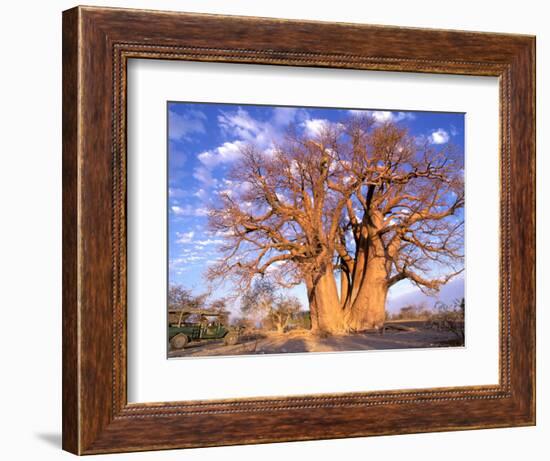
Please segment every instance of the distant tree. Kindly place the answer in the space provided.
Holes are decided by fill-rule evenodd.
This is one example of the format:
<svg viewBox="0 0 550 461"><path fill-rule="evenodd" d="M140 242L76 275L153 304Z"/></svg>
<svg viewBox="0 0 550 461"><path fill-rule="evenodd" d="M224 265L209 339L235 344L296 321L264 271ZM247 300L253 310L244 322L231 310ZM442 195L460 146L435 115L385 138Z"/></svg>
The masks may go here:
<svg viewBox="0 0 550 461"><path fill-rule="evenodd" d="M278 296L274 306L269 315L273 324L279 333L283 333L289 324L289 323L300 310L301 308L301 304L297 297L291 296Z"/></svg>
<svg viewBox="0 0 550 461"><path fill-rule="evenodd" d="M434 307L436 311L436 316L442 319L450 321L456 321L463 322L465 313L465 302L464 297L460 299L456 299L449 305L440 301L436 303Z"/></svg>
<svg viewBox="0 0 550 461"><path fill-rule="evenodd" d="M414 314L415 308L414 306L405 306L400 309L400 318L403 319L408 319L412 318Z"/></svg>
<svg viewBox="0 0 550 461"><path fill-rule="evenodd" d="M289 323L292 319L301 309L301 303L296 297L284 295L277 292L277 287L273 282L267 279L259 279L253 284L251 289L242 297L241 304L241 310L244 316L260 318L264 323L262 324L271 326L279 332L284 332Z"/></svg>
<svg viewBox="0 0 550 461"><path fill-rule="evenodd" d="M455 305L458 311L460 312L462 319L464 319L465 313L465 299L463 296L463 298L456 300L455 301Z"/></svg>
<svg viewBox="0 0 550 461"><path fill-rule="evenodd" d="M206 293L198 295L193 295L191 290L185 288L180 285L171 285L168 290L168 309L172 310L191 309L204 308L208 294Z"/></svg>
<svg viewBox="0 0 550 461"><path fill-rule="evenodd" d="M227 300L224 298L219 298L209 302L208 309L214 313L219 314L217 319L221 324L226 325L229 323L229 313L227 310Z"/></svg>
<svg viewBox="0 0 550 461"><path fill-rule="evenodd" d="M236 327L242 328L245 330L252 330L255 328L255 324L253 320L245 317L237 317L232 321L232 325Z"/></svg>
<svg viewBox="0 0 550 461"><path fill-rule="evenodd" d="M264 319L269 311L272 309L276 299L276 287L272 282L267 279L260 279L255 281L249 290L241 297L241 311L244 317L255 319L259 321Z"/></svg>
<svg viewBox="0 0 550 461"><path fill-rule="evenodd" d="M168 306L169 310L178 310L188 306L192 301L192 296L191 291L182 287L178 285L173 285L169 287L168 294Z"/></svg>
<svg viewBox="0 0 550 461"><path fill-rule="evenodd" d="M294 315L292 322L292 325L296 328L301 328L309 330L311 327L311 321L310 312L308 311L301 311Z"/></svg>
<svg viewBox="0 0 550 461"><path fill-rule="evenodd" d="M227 300L224 298L218 298L210 303L210 307L209 305L210 310L217 312L222 312L227 310Z"/></svg>
<svg viewBox="0 0 550 461"><path fill-rule="evenodd" d="M452 331L460 340L464 341L464 330L465 308L465 301L463 297L462 299L455 299L451 305L448 305L442 302L437 302L435 305L436 313L434 316L434 323L438 329L446 329Z"/></svg>
<svg viewBox="0 0 550 461"><path fill-rule="evenodd" d="M402 307L399 312L393 315L391 319L397 320L401 320L405 319L409 320L418 319L426 319L430 318L434 313L427 307L425 303L421 303L419 304L412 304Z"/></svg>

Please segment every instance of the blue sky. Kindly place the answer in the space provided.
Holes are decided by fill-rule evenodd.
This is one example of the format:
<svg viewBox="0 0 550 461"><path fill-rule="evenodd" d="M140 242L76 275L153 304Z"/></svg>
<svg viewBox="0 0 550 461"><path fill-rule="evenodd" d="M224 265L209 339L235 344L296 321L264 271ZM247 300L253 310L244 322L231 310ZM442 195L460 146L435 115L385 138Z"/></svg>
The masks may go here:
<svg viewBox="0 0 550 461"><path fill-rule="evenodd" d="M282 136L290 122L306 132L315 133L325 122L337 122L350 116L350 109L288 107L170 102L168 106L168 197L169 283L183 285L198 294L206 290L203 274L208 267L208 263L219 257L217 248L222 239L207 232L207 208L217 192L239 186L226 179L228 172L239 157L239 148L250 141L262 149L270 149ZM452 143L464 152L464 113L419 112L373 109L360 109L370 113L378 123L390 120L406 126L410 134L437 146ZM407 281L402 281L391 288L388 302L390 310L400 308L400 299L408 299L416 293L423 299L419 290ZM445 292L452 292L452 297L463 296L463 279L459 278ZM304 287L298 287L292 290L307 307ZM223 296L227 288L215 287L213 295Z"/></svg>

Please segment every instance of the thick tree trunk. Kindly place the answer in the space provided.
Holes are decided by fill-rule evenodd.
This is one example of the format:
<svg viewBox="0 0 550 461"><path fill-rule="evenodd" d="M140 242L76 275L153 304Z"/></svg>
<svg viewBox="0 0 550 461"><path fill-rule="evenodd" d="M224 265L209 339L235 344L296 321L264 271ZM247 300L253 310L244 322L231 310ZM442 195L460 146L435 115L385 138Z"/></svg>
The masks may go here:
<svg viewBox="0 0 550 461"><path fill-rule="evenodd" d="M286 322L283 321L282 314L278 313L274 312L276 313L273 313L271 319L272 319L272 323L275 327L277 332L279 333L283 333L284 331L285 326Z"/></svg>
<svg viewBox="0 0 550 461"><path fill-rule="evenodd" d="M341 269L340 274L340 305L343 309L347 306L349 298L351 294L350 289L350 285L349 274L343 269Z"/></svg>
<svg viewBox="0 0 550 461"><path fill-rule="evenodd" d="M359 247L357 251L354 267L351 276L351 290L348 297L348 302L345 308L348 309L352 306L359 292L360 287L361 287L366 268L367 260L367 252L366 241L362 238L359 243Z"/></svg>
<svg viewBox="0 0 550 461"><path fill-rule="evenodd" d="M309 274L305 278L305 282L306 286L309 305L310 316L311 330L314 331L319 331L319 325L318 312L316 303L315 292L313 282L313 276Z"/></svg>
<svg viewBox="0 0 550 461"><path fill-rule="evenodd" d="M385 307L388 289L385 265L385 259L382 257L376 257L369 260L363 279L351 308L346 311L346 323L348 328L353 331L359 331L372 328L381 328L385 320Z"/></svg>
<svg viewBox="0 0 550 461"><path fill-rule="evenodd" d="M327 265L324 271L310 277L306 280L306 284L308 291L308 296L310 303L310 310L312 331L316 331L334 334L335 333L341 333L346 331L343 313L340 303L332 265Z"/></svg>

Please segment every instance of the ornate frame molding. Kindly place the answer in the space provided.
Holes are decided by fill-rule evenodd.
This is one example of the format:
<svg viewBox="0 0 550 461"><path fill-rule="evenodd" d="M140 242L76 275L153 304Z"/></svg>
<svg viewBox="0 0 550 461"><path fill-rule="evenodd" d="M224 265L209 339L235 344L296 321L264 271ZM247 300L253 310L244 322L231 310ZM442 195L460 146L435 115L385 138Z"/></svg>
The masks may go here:
<svg viewBox="0 0 550 461"><path fill-rule="evenodd" d="M78 454L290 440L298 440L534 424L534 47L533 37L463 32L427 30L129 10L80 7L64 12L63 172L64 266L63 447ZM143 404L127 404L126 390L126 63L139 58L243 63L496 76L500 79L501 248L499 385L401 391ZM352 42L345 54L329 40L320 40L315 47L308 43L308 33L328 37L336 30ZM198 35L184 32L208 22L210 31ZM388 41L381 47L368 45L369 39L382 36ZM418 51L402 49L403 39L417 46ZM261 28L279 31L272 40ZM520 216L525 226L511 226ZM329 422L338 422L338 427L327 429ZM433 38L437 36L439 49L436 53ZM218 48L206 45L211 41L222 45ZM81 326L85 324L94 328L95 334Z"/></svg>

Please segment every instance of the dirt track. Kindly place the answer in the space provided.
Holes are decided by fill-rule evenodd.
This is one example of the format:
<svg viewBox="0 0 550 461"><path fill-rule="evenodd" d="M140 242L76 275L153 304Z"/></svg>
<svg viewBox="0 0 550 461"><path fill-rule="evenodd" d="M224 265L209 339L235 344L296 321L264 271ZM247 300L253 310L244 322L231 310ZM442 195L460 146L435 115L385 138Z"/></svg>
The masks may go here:
<svg viewBox="0 0 550 461"><path fill-rule="evenodd" d="M313 335L308 331L295 331L283 334L269 333L253 338L244 338L237 345L231 346L224 345L223 341L208 342L195 344L191 343L183 350L169 352L169 357L189 357L269 354L315 352L336 352L366 350L382 350L420 348L445 347L461 345L457 340L456 335L449 331L441 331L425 329L416 329L409 331L387 331L383 334L377 333L361 333L338 336L322 337Z"/></svg>

